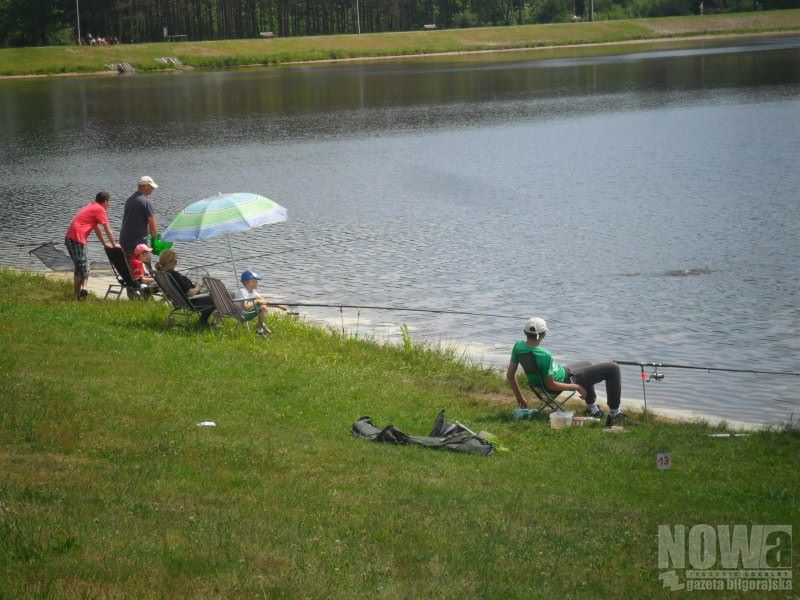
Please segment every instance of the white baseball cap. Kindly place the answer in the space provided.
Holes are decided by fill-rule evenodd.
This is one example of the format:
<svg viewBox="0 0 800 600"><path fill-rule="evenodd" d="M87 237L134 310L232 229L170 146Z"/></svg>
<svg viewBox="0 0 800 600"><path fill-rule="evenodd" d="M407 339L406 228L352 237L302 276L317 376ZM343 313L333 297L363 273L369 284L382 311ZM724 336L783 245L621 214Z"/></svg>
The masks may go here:
<svg viewBox="0 0 800 600"><path fill-rule="evenodd" d="M158 186L153 179L149 176L141 176L138 182L138 185L148 185L155 189L159 187Z"/></svg>
<svg viewBox="0 0 800 600"><path fill-rule="evenodd" d="M548 331L549 331L547 326L545 320L539 317L531 317L527 322L523 330L525 334L530 335L539 335Z"/></svg>

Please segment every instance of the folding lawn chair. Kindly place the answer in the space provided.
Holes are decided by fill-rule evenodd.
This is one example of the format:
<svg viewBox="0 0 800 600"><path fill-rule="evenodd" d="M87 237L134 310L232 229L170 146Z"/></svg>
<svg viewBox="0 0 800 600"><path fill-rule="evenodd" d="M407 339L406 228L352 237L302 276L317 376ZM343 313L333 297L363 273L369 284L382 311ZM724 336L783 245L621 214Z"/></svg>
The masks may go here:
<svg viewBox="0 0 800 600"><path fill-rule="evenodd" d="M170 275L164 271L154 270L153 275L164 296L169 300L173 308L167 318L167 324L171 325L175 324L175 317L180 316L187 319L194 314L200 314L208 307L194 305L175 283Z"/></svg>
<svg viewBox="0 0 800 600"><path fill-rule="evenodd" d="M109 295L115 295L118 300L124 290L127 292L128 298L147 298L155 294L160 294L157 286L149 286L145 284L141 284L133 279L129 264L123 250L118 247L104 247L105 251L114 272L117 282L109 285L104 298L107 299Z"/></svg>
<svg viewBox="0 0 800 600"><path fill-rule="evenodd" d="M566 392L552 392L548 390L543 386L535 386L529 383L529 386L541 404L536 410L543 412L547 411L554 412L564 412L564 404L575 395L576 391ZM519 364L521 364L526 375L533 373L539 373L534 355L530 353L527 353L518 355ZM563 400L559 400L563 395Z"/></svg>
<svg viewBox="0 0 800 600"><path fill-rule="evenodd" d="M250 318L247 312L243 310L241 302L233 299L225 286L220 280L210 277L203 277L203 280L214 304L215 308L215 312L211 316L212 322L216 325L220 325L225 318L233 318L247 329Z"/></svg>

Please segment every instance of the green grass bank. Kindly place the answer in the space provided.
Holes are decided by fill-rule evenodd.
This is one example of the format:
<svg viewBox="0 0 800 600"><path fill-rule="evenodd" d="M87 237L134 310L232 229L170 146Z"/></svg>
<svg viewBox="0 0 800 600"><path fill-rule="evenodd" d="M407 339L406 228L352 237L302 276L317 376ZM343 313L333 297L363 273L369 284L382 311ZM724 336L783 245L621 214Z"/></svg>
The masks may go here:
<svg viewBox="0 0 800 600"><path fill-rule="evenodd" d="M0 598L646 598L673 597L659 582L657 535L659 524L787 524L800 526L800 433L796 430L767 431L736 438L711 438L703 425L646 423L619 435L592 428L555 431L542 421L510 421L511 397L497 374L412 344L396 348L344 337L287 318L273 317L268 341L234 327L212 332L195 326L165 328L166 306L152 302L69 301L68 284L0 269L0 575ZM364 414L414 434L426 434L440 408L449 418L496 434L511 451L486 458L364 442L350 436L350 424ZM656 470L656 453L670 451L675 466L669 471ZM215 420L215 429L198 429L196 422ZM792 562L800 563L800 547L795 540ZM792 597L784 591L757 597Z"/></svg>
<svg viewBox="0 0 800 600"><path fill-rule="evenodd" d="M189 68L221 68L250 65L270 65L303 61L327 60L493 50L623 42L694 36L713 36L738 34L800 31L800 9L788 10L751 13L556 24L371 34L169 43L155 43L98 47L76 46L0 49L0 76L14 76L97 72L108 71L106 64L128 62L139 71L151 71L167 68L154 59L164 56L178 57Z"/></svg>

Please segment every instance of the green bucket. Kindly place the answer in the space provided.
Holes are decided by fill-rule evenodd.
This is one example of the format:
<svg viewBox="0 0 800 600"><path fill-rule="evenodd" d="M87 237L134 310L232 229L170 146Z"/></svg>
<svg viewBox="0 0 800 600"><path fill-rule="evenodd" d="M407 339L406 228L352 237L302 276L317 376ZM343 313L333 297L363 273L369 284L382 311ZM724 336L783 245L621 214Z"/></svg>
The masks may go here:
<svg viewBox="0 0 800 600"><path fill-rule="evenodd" d="M163 251L172 248L174 242L167 242L162 240L160 234L157 234L155 238L151 237L151 246L155 255L159 255Z"/></svg>

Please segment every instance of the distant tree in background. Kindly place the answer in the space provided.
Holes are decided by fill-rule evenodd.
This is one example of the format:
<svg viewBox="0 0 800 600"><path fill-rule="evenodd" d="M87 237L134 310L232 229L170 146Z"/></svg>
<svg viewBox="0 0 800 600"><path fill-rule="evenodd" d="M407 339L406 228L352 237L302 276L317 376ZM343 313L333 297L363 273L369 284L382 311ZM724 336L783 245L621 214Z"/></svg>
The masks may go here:
<svg viewBox="0 0 800 600"><path fill-rule="evenodd" d="M280 36L355 33L357 28L356 0L80 0L81 34L116 38L126 43L161 41L165 35L185 35L192 40L204 40L258 37L260 32L271 31ZM359 0L361 32L373 32L419 30L424 24L434 23L440 28L560 22L568 21L574 13L588 21L588 3L584 0ZM0 0L0 46L26 46L77 43L75 0ZM699 0L594 0L596 19L608 19L695 14L699 12ZM800 0L705 0L705 12L745 11L800 7Z"/></svg>
<svg viewBox="0 0 800 600"><path fill-rule="evenodd" d="M469 10L463 10L454 15L452 26L458 28L464 28L477 27L480 22L477 14Z"/></svg>
<svg viewBox="0 0 800 600"><path fill-rule="evenodd" d="M573 5L572 0L537 0L528 5L527 17L523 22L532 24L537 23L547 23L564 22L569 21L573 13Z"/></svg>
<svg viewBox="0 0 800 600"><path fill-rule="evenodd" d="M54 45L70 43L75 41L72 28L67 21L68 15L60 9L60 3L53 0L0 0L0 45L7 46L21 46Z"/></svg>
<svg viewBox="0 0 800 600"><path fill-rule="evenodd" d="M692 9L690 0L632 0L629 5L629 11L631 16L638 18L672 16L678 16L691 14Z"/></svg>

